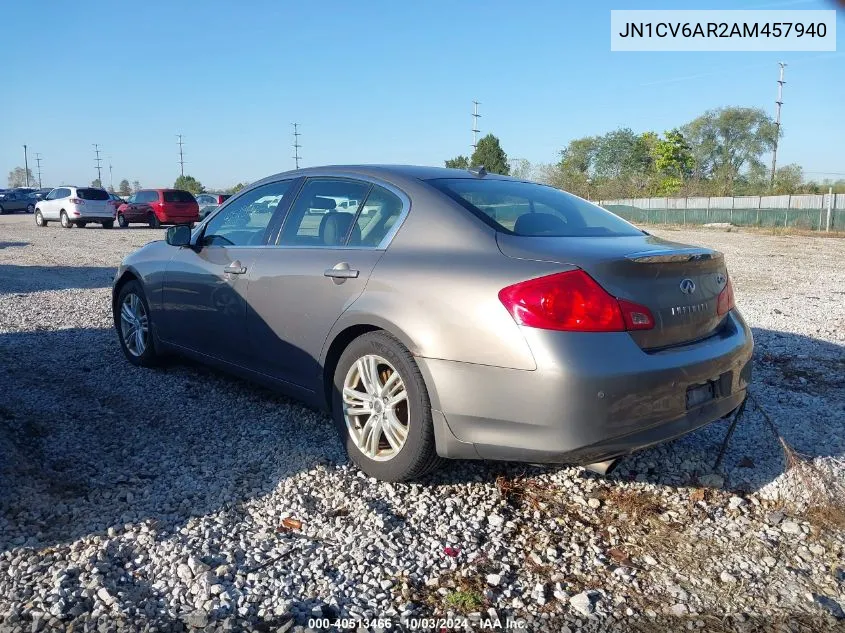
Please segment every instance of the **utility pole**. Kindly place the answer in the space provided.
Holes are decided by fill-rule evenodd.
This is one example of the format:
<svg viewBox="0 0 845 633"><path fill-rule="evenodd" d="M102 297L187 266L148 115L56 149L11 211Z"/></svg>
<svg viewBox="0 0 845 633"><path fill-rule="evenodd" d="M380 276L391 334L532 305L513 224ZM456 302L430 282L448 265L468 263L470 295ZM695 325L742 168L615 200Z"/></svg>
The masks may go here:
<svg viewBox="0 0 845 633"><path fill-rule="evenodd" d="M180 167L180 172L182 177L184 177L184 166L183 151L183 147L182 134L177 134L178 139L179 151L180 161L179 159Z"/></svg>
<svg viewBox="0 0 845 633"><path fill-rule="evenodd" d="M42 182L41 167L41 154L36 152L35 157L36 155L37 168L38 180L39 188L43 188Z"/></svg>
<svg viewBox="0 0 845 633"><path fill-rule="evenodd" d="M784 70L787 64L783 62L778 62L780 67L778 85L778 96L776 102L776 134L774 143L770 181L770 187L773 187L776 169L778 144L781 121L781 110L783 103L782 93L784 82Z"/></svg>
<svg viewBox="0 0 845 633"><path fill-rule="evenodd" d="M109 156L109 165L110 185L109 190L112 191L114 190L113 183L113 171L112 158L113 157Z"/></svg>
<svg viewBox="0 0 845 633"><path fill-rule="evenodd" d="M25 143L23 146L24 150L25 162L25 177L26 187L28 188L30 183L29 182L28 158L27 155L27 146Z"/></svg>
<svg viewBox="0 0 845 633"><path fill-rule="evenodd" d="M94 143L96 144L92 144L95 150L95 164L97 171L98 175L97 179L102 187L101 172L101 164L99 144Z"/></svg>
<svg viewBox="0 0 845 633"><path fill-rule="evenodd" d="M477 134L480 132L478 120L482 116L478 112L478 107L481 103L477 101L473 101L474 107L474 111L472 115L473 119L472 131L473 135L473 139L472 148L474 153L477 147Z"/></svg>
<svg viewBox="0 0 845 633"><path fill-rule="evenodd" d="M299 154L299 150L301 146L298 141L298 137L302 135L298 132L298 123L292 123L293 129L294 129L293 134L294 139L293 143L295 166L296 169L299 169L299 162L301 158Z"/></svg>

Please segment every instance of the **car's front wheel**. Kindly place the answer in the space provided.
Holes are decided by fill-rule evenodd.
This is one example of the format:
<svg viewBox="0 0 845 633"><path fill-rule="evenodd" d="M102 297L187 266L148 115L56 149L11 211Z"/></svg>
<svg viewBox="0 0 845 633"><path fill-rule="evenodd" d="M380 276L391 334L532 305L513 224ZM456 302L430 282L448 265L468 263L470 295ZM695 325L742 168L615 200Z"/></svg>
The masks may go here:
<svg viewBox="0 0 845 633"><path fill-rule="evenodd" d="M129 225L124 215L121 213L122 214L118 214L117 218L118 224L121 228L125 228Z"/></svg>
<svg viewBox="0 0 845 633"><path fill-rule="evenodd" d="M410 352L397 340L385 332L378 331L365 334L354 340L342 354L335 371L332 409L335 422L350 459L368 475L387 481L403 481L416 478L434 469L440 462L436 452L433 425L428 394L420 371Z"/></svg>
<svg viewBox="0 0 845 633"><path fill-rule="evenodd" d="M138 281L129 281L120 290L114 312L114 320L121 346L126 358L134 365L146 367L156 365L159 359L152 334L150 311L142 286Z"/></svg>
<svg viewBox="0 0 845 633"><path fill-rule="evenodd" d="M68 229L73 228L74 224L70 220L66 212L63 210L60 214L60 223L62 227Z"/></svg>
<svg viewBox="0 0 845 633"><path fill-rule="evenodd" d="M155 215L155 213L150 214L149 223L150 228L159 228L161 225L159 218Z"/></svg>
<svg viewBox="0 0 845 633"><path fill-rule="evenodd" d="M42 213L39 208L35 213L35 222L37 226L42 227L47 226L48 222L44 218Z"/></svg>
<svg viewBox="0 0 845 633"><path fill-rule="evenodd" d="M35 208L33 204L28 204L26 208L26 212L31 214L32 213L33 213Z"/></svg>

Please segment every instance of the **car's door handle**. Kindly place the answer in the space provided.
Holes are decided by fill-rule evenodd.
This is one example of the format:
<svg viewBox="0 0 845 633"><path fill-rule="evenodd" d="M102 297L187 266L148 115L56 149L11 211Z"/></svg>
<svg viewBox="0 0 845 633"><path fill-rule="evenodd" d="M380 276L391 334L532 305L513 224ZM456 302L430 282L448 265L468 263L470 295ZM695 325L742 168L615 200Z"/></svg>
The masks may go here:
<svg viewBox="0 0 845 633"><path fill-rule="evenodd" d="M247 268L243 266L239 260L235 260L228 265L224 269L224 273L233 274L243 274L247 272Z"/></svg>
<svg viewBox="0 0 845 633"><path fill-rule="evenodd" d="M341 282L346 279L355 278L359 277L359 271L350 268L348 262L342 262L337 264L333 267L324 271L324 276L332 278L337 282Z"/></svg>

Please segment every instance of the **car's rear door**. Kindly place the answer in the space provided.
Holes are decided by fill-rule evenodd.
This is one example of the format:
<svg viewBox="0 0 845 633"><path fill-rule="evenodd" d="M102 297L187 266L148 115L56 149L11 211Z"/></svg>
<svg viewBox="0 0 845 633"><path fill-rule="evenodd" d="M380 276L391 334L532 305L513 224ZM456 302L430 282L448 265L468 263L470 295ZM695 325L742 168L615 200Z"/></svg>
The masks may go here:
<svg viewBox="0 0 845 633"><path fill-rule="evenodd" d="M393 228L410 204L404 194L387 185L346 178L313 177L307 179L289 209L274 246L266 248L256 260L250 287L247 315L248 337L260 371L280 380L311 390L316 388L320 371L318 360L330 330L340 316L363 292L373 268L383 254ZM360 216L354 208L351 213L333 210L333 196L361 200L369 199L379 212L370 217Z"/></svg>
<svg viewBox="0 0 845 633"><path fill-rule="evenodd" d="M165 341L211 358L246 367L250 367L251 355L246 334L246 316L249 288L255 271L254 266L257 258L276 231L275 219L281 220L280 213L260 214L252 212L252 204L256 198L275 194L280 202L293 185L294 179L267 184L245 192L201 227L193 237L194 246L178 248L164 274L161 317L156 329Z"/></svg>

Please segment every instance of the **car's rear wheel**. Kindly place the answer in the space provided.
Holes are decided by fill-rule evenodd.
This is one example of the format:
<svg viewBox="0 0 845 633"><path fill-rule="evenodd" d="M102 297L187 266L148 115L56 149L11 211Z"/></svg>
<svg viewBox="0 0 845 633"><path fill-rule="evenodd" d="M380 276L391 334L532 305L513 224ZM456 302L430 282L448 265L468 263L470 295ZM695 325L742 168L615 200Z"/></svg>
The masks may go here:
<svg viewBox="0 0 845 633"><path fill-rule="evenodd" d="M43 217L41 210L36 210L35 215L35 222L37 226L42 227L46 227L48 223Z"/></svg>
<svg viewBox="0 0 845 633"><path fill-rule="evenodd" d="M63 209L60 214L60 223L62 227L68 229L73 228L74 224L70 220L66 212Z"/></svg>
<svg viewBox="0 0 845 633"><path fill-rule="evenodd" d="M148 367L157 364L159 359L152 334L152 330L149 307L141 284L137 281L129 281L121 289L118 296L114 316L115 324L122 349L129 362L135 365Z"/></svg>
<svg viewBox="0 0 845 633"><path fill-rule="evenodd" d="M107 220L102 223L102 227L105 229L112 229L114 225L114 220Z"/></svg>
<svg viewBox="0 0 845 633"><path fill-rule="evenodd" d="M161 224L158 218L155 214L156 213L152 213L150 216L149 221L149 226L152 228L158 228L162 225Z"/></svg>
<svg viewBox="0 0 845 633"><path fill-rule="evenodd" d="M126 219L124 215L121 213L122 214L118 214L117 218L118 224L121 228L126 228L129 224Z"/></svg>
<svg viewBox="0 0 845 633"><path fill-rule="evenodd" d="M31 214L32 213L34 212L35 206L32 204L28 204L26 208L26 212Z"/></svg>
<svg viewBox="0 0 845 633"><path fill-rule="evenodd" d="M403 481L417 478L435 468L440 462L436 452L433 425L428 394L420 371L409 351L397 340L385 332L370 332L354 340L342 354L335 371L333 395L333 417L350 459L368 475L387 481Z"/></svg>
<svg viewBox="0 0 845 633"><path fill-rule="evenodd" d="M6 212L3 206L1 204L0 206L0 215L2 215Z"/></svg>

